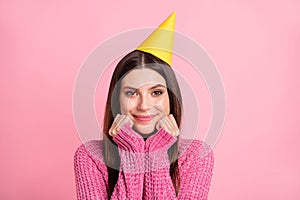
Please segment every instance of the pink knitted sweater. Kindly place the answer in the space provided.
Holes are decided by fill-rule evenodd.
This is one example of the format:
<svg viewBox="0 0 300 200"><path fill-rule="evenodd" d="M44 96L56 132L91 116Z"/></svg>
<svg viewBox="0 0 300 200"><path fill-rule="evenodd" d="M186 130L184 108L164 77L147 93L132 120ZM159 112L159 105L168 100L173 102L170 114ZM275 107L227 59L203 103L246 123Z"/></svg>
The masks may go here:
<svg viewBox="0 0 300 200"><path fill-rule="evenodd" d="M146 141L128 125L124 125L117 135L113 139L118 146L120 158L120 169L118 181L115 186L111 199L132 199L136 200L141 199L194 199L204 200L208 199L208 193L212 175L214 161L212 151L210 147L201 141L179 138L179 154L178 163L180 178L180 187L178 195L176 195L169 172L170 164L167 153L168 149L177 139L161 128L156 134L149 137ZM102 141L94 140L81 145L77 150L74 157L75 178L76 182L77 196L77 200L93 200L108 199L107 191L108 185L108 175L102 152Z"/></svg>

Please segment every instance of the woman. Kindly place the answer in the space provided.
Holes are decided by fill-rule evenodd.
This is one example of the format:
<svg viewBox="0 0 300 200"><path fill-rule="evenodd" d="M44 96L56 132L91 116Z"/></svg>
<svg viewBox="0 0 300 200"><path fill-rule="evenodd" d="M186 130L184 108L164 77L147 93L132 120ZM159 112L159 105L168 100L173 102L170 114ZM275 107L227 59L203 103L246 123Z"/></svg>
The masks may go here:
<svg viewBox="0 0 300 200"><path fill-rule="evenodd" d="M91 141L79 147L76 152L74 161L76 180L77 198L81 200L86 199L207 199L213 166L213 155L211 149L201 141L197 140L182 139L179 137L181 120L181 93L174 73L168 61L150 53L139 50L134 50L123 58L116 67L113 73L109 89L104 119L104 136L102 141Z"/></svg>

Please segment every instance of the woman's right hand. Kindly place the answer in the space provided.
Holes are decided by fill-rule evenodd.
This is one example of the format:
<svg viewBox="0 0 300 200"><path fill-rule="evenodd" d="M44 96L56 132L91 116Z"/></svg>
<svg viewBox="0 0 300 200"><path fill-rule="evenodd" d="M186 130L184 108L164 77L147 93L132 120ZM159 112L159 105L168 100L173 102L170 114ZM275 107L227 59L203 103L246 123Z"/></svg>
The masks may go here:
<svg viewBox="0 0 300 200"><path fill-rule="evenodd" d="M117 134L126 123L129 123L129 126L132 127L133 125L133 123L129 117L130 116L117 114L113 122L109 131L109 135L111 135L113 137L117 135Z"/></svg>
<svg viewBox="0 0 300 200"><path fill-rule="evenodd" d="M126 115L122 115L118 114L115 119L109 131L109 135L113 136L113 140L118 146L120 148L123 150L138 153L142 153L144 150L145 143L143 137L141 136L132 129L133 123L130 118Z"/></svg>

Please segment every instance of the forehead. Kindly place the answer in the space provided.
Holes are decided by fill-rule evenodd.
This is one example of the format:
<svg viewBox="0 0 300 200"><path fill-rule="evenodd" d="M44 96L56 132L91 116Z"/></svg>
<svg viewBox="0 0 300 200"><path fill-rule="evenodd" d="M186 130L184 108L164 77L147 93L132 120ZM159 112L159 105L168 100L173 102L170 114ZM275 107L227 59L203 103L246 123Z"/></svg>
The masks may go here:
<svg viewBox="0 0 300 200"><path fill-rule="evenodd" d="M121 83L121 87L130 86L135 88L139 88L146 85L160 84L166 86L166 82L164 78L157 72L153 70L145 68L143 69L136 69L129 72L123 79Z"/></svg>

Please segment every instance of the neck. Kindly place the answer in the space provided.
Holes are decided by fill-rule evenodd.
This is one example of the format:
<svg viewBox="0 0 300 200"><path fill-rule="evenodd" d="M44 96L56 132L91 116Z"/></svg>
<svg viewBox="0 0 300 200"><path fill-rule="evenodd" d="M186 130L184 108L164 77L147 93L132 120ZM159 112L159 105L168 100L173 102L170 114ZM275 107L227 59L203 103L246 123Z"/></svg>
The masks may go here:
<svg viewBox="0 0 300 200"><path fill-rule="evenodd" d="M156 133L158 131L156 129L150 133L146 134L145 134L138 132L144 139L145 140Z"/></svg>

